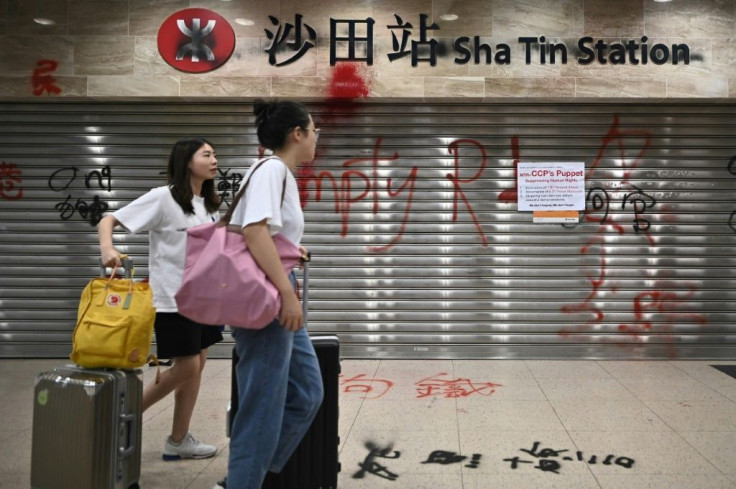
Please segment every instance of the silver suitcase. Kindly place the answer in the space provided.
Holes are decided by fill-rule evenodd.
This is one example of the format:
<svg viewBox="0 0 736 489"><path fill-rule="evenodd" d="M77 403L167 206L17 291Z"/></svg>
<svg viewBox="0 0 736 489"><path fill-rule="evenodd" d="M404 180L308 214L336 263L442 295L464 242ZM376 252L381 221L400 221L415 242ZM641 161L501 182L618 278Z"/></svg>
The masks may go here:
<svg viewBox="0 0 736 489"><path fill-rule="evenodd" d="M31 489L137 489L140 475L141 453L141 417L142 383L137 371L128 371L108 369L87 369L71 366L40 373L35 380L32 440Z"/></svg>

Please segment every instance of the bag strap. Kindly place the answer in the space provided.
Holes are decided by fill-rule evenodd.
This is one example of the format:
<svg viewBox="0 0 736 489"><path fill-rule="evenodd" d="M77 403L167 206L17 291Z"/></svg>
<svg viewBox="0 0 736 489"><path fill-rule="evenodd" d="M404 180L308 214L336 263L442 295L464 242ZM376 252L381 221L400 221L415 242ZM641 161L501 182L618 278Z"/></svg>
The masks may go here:
<svg viewBox="0 0 736 489"><path fill-rule="evenodd" d="M258 162L248 177L243 187L236 195L231 205L225 215L221 218L220 222L224 225L228 225L236 207L239 202L244 195L251 178L256 171L265 163L265 162L275 158L265 158ZM285 175L283 183L281 198L281 206L285 198L286 180L287 175Z"/></svg>

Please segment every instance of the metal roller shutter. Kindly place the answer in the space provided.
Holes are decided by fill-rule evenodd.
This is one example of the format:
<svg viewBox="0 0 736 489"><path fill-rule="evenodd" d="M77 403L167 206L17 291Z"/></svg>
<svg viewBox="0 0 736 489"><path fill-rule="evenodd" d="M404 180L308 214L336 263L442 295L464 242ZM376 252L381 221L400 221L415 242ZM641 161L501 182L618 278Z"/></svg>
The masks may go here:
<svg viewBox="0 0 736 489"><path fill-rule="evenodd" d="M308 104L322 133L315 163L301 170L307 227L304 243L315 253L311 269L310 331L339 334L346 357L641 358L732 358L736 352L735 270L736 202L736 103L731 101L564 101L510 101L482 103L387 101ZM203 135L215 144L221 168L218 185L227 202L242 170L258 156L250 101L199 101L26 101L1 103L0 131L0 357L67 356L80 293L87 280L96 274L97 241L94 223L106 206L113 211L161 182L169 147L182 135ZM587 210L577 225L533 224L530 213L517 212L513 192L516 161L583 161L586 165ZM134 257L138 276L147 276L147 236L116 235L117 246ZM228 344L214 348L213 355L229 356Z"/></svg>

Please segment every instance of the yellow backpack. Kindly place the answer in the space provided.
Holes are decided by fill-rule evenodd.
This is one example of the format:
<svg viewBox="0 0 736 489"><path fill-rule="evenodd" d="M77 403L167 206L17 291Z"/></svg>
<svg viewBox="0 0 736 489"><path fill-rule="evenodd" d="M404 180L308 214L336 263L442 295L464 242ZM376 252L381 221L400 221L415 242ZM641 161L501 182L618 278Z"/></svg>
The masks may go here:
<svg viewBox="0 0 736 489"><path fill-rule="evenodd" d="M82 293L78 310L78 320L73 335L73 350L70 356L71 360L82 367L132 369L143 366L149 359L155 316L152 291L148 283L134 281L132 275L132 263L124 256L126 271L130 270L130 278L120 279L116 277L117 267L114 267L109 279L104 277L96 278L89 282Z"/></svg>

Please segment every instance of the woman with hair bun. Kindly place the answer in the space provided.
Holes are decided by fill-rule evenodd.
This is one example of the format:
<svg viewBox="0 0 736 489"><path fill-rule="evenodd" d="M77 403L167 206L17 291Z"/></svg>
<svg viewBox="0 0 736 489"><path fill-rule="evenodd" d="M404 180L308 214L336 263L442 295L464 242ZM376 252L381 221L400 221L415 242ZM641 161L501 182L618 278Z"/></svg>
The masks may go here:
<svg viewBox="0 0 736 489"><path fill-rule="evenodd" d="M254 259L281 294L281 309L278 318L262 329L232 329L239 360L236 366L239 406L232 425L227 483L227 489L260 489L268 471L277 473L281 471L307 431L322 402L323 388L318 361L307 330L303 326L302 308L295 292L295 277L284 273L272 236L279 232L306 253L300 244L304 228L304 222L295 174L300 163L313 160L319 132L305 106L292 101L266 101L258 99L253 103L259 144L274 152L261 165L253 164L244 177L252 179L228 223L239 228Z"/></svg>

